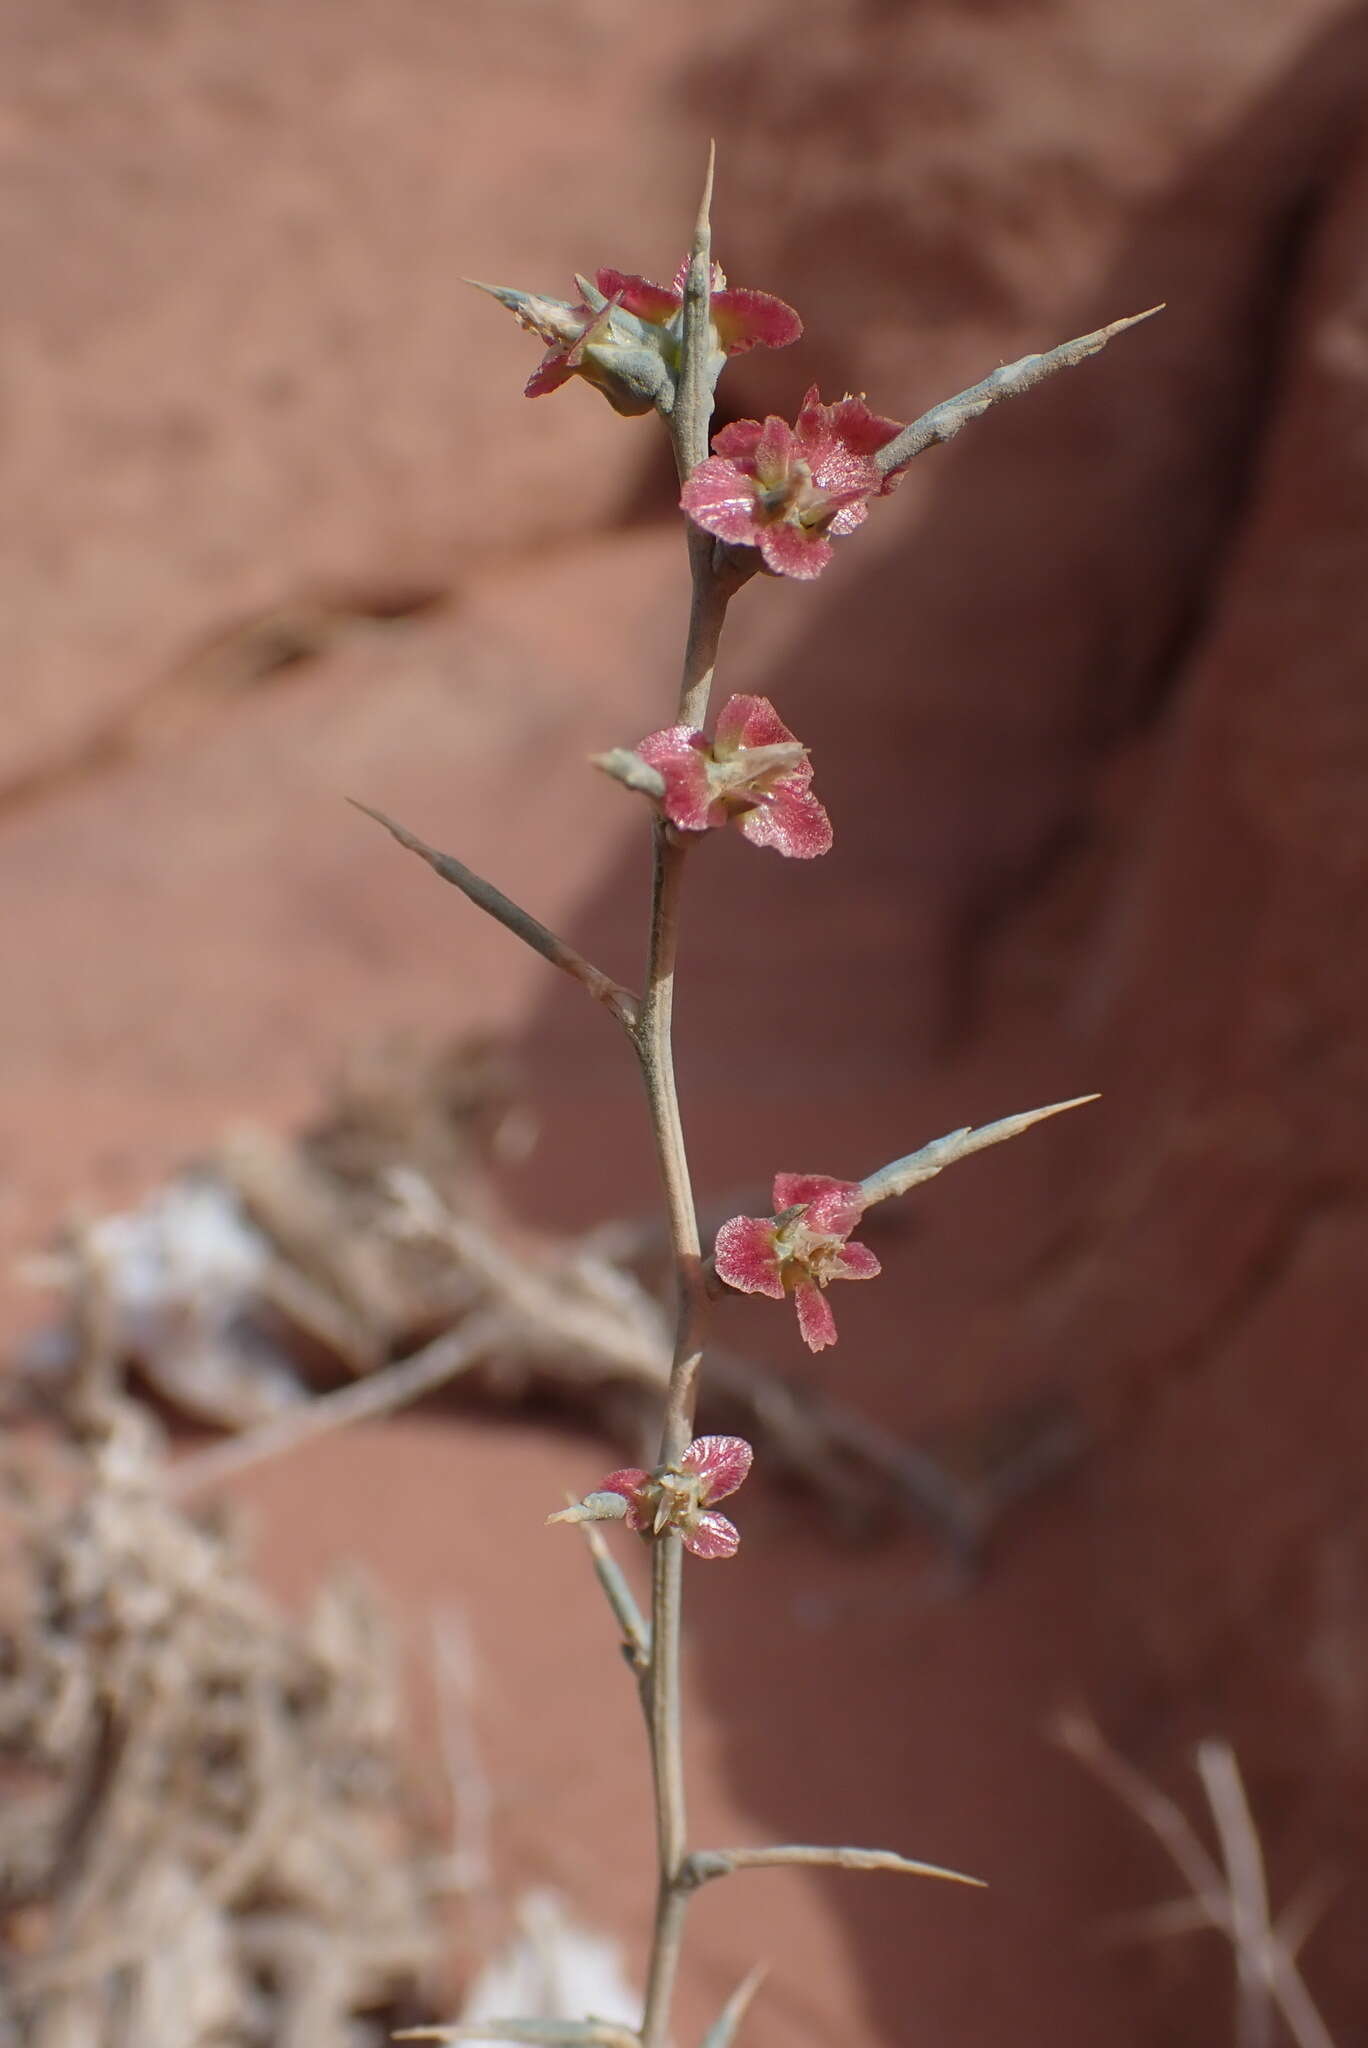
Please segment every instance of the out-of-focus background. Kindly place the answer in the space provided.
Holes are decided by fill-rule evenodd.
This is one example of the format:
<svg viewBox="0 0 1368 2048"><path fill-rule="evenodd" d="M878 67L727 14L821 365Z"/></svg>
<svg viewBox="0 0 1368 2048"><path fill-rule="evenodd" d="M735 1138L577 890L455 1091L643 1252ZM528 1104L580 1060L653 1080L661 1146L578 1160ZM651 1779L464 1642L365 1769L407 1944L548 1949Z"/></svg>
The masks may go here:
<svg viewBox="0 0 1368 2048"><path fill-rule="evenodd" d="M732 364L720 394L731 417L792 409L809 380L906 418L1004 361L1166 299L1164 316L924 458L812 588L756 581L735 605L724 682L771 696L813 751L837 846L811 869L713 842L695 860L680 1004L681 1080L705 1197L761 1188L775 1167L857 1176L943 1130L1094 1088L1103 1102L957 1171L910 1201L877 1286L840 1293L841 1345L812 1366L773 1307L728 1304L721 1341L930 1454L981 1500L1000 1469L1030 1478L968 1582L917 1517L856 1541L809 1489L750 1486L738 1564L695 1574L690 1693L701 1836L885 1842L989 1877L986 1895L870 1877L748 1876L699 1900L682 2012L692 2039L757 1955L773 1972L749 2025L755 2044L932 2040L957 2048L1234 2041L1230 1950L1217 1935L1112 1924L1181 1890L1153 1839L1048 1738L1053 1716L1086 1709L1145 1778L1202 1814L1191 1751L1207 1735L1235 1747L1280 1905L1322 1907L1300 1960L1339 2048L1368 2040L1363 1886L1368 1879L1368 1445L1363 916L1368 908L1368 272L1368 15L1317 0L1125 7L1112 0L733 0L665 10L607 0L50 1L0 15L0 501L7 646L0 744L0 1247L11 1264L69 1216L124 1207L242 1121L290 1133L366 1046L488 1031L530 1076L509 1208L553 1232L650 1213L653 1167L624 1049L603 1017L341 804L358 794L468 860L626 979L636 971L646 866L643 813L584 761L667 720L688 593L667 448L655 421L621 422L585 387L523 401L537 347L462 275L556 293L600 263L671 276L716 135L715 247L733 280L780 293L807 322L799 348ZM494 1808L489 1930L522 1886L552 1883L639 1968L651 1900L648 1804L631 1698L576 1542L540 1518L621 1451L557 1417L449 1403L255 1464L229 1489L251 1509L260 1577L295 1603L340 1559L366 1567L406 1644L415 1780L436 1771L424 1630L445 1602L462 1607L479 1681L473 1716ZM455 1903L452 1954L481 1953ZM41 1313L12 1291L15 1333Z"/></svg>

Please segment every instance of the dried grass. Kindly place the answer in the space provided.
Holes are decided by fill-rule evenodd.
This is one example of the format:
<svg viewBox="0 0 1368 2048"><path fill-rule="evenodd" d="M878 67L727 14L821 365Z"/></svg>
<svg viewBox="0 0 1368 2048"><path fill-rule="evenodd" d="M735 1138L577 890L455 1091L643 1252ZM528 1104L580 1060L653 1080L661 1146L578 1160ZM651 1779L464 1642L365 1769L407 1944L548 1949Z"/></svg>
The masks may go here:
<svg viewBox="0 0 1368 2048"><path fill-rule="evenodd" d="M10 1569L0 1621L0 1956L0 2043L55 2048L360 2048L426 2011L421 1989L434 1954L434 1917L396 1769L400 1729L393 1660L374 1607L353 1583L325 1588L302 1623L285 1618L252 1582L229 1529L168 1501L157 1429L131 1401L115 1399L86 1424L83 1448L60 1464L43 1444L22 1451L9 1489Z"/></svg>

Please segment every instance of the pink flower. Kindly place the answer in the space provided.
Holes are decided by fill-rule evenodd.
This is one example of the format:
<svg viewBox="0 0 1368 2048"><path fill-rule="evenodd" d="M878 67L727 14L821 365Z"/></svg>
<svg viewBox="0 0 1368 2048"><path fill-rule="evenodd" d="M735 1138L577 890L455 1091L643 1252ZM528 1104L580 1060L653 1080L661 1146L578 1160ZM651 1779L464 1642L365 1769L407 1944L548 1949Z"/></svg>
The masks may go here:
<svg viewBox="0 0 1368 2048"><path fill-rule="evenodd" d="M636 756L659 774L665 784L661 807L673 824L686 831L700 832L738 818L741 831L753 844L768 846L789 857L810 858L828 851L833 841L829 815L811 790L812 768L806 752L765 697L735 694L720 710L711 744L702 732L681 725L649 734L639 745Z"/></svg>
<svg viewBox="0 0 1368 2048"><path fill-rule="evenodd" d="M760 346L779 348L795 342L803 332L800 316L782 300L759 290L729 287L720 265L713 263L710 315L718 348L727 358ZM685 285L689 263L687 257L679 266L671 288L663 287L635 274L604 268L595 273L598 290L607 298L615 298L642 321L681 334Z"/></svg>
<svg viewBox="0 0 1368 2048"><path fill-rule="evenodd" d="M814 1353L837 1341L835 1318L823 1292L833 1279L868 1279L882 1270L877 1256L861 1243L847 1241L865 1209L861 1186L821 1175L776 1174L773 1189L775 1216L764 1219L737 1216L722 1225L716 1236L714 1257L717 1275L733 1289L778 1298L793 1292L802 1337Z"/></svg>
<svg viewBox="0 0 1368 2048"><path fill-rule="evenodd" d="M523 395L530 397L549 394L578 374L596 385L620 411L625 409L608 365L600 359L615 340L612 317L615 301L597 310L585 305L542 299L529 294L522 307L515 309L521 324L550 344L543 358L526 383ZM652 402L642 395L641 402L632 406L633 411L650 411Z"/></svg>
<svg viewBox="0 0 1368 2048"><path fill-rule="evenodd" d="M832 558L830 536L850 533L866 518L868 497L887 494L899 475L881 476L871 457L901 431L901 423L872 414L862 398L848 396L828 406L821 403L816 385L807 391L794 428L772 415L763 422L743 420L724 428L713 439L714 454L701 463L684 484L680 505L698 525L724 542L757 547L771 572L806 579L814 579Z"/></svg>
<svg viewBox="0 0 1368 2048"><path fill-rule="evenodd" d="M578 376L600 390L619 413L633 417L653 410L666 390L673 394L673 383L653 332L622 308L618 299L600 293L584 279L576 279L582 298L576 303L501 287L480 286L512 311L519 324L549 344L546 352L525 386L526 397L545 395Z"/></svg>
<svg viewBox="0 0 1368 2048"><path fill-rule="evenodd" d="M639 1468L626 1468L607 1474L596 1490L574 1506L548 1517L549 1522L625 1519L628 1527L649 1539L672 1527L681 1533L685 1547L697 1557L712 1559L734 1556L741 1538L729 1518L712 1511L711 1503L739 1489L750 1469L753 1453L749 1442L736 1436L706 1436L693 1441L676 1464L651 1473Z"/></svg>
<svg viewBox="0 0 1368 2048"><path fill-rule="evenodd" d="M520 323L547 342L548 350L524 389L527 397L544 396L578 375L601 391L618 412L631 416L657 409L667 414L673 409L683 329L683 283L684 265L672 291L635 275L601 268L593 282L577 275L578 303L487 285L479 285L512 311ZM709 367L713 385L727 357L757 346L781 347L797 339L803 328L797 314L780 300L760 291L728 289L721 269L714 264L715 293L710 302L713 345Z"/></svg>

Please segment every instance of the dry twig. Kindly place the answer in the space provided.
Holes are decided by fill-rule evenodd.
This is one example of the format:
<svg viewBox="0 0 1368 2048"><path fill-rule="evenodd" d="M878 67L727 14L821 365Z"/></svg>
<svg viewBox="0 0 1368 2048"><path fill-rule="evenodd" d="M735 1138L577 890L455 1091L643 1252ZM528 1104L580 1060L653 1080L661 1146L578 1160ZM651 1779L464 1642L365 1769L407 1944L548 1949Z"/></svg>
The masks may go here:
<svg viewBox="0 0 1368 2048"><path fill-rule="evenodd" d="M1156 1836L1188 1886L1192 1896L1128 1921L1128 1927L1149 1935L1176 1934L1206 1927L1220 1932L1230 1943L1236 1966L1236 2023L1239 2048L1270 2048L1277 2014L1298 2048L1335 2048L1299 1970L1286 1928L1272 1919L1261 1845L1233 1750L1223 1741L1207 1741L1199 1746L1196 1762L1220 1843L1221 1861L1214 1859L1180 1807L1107 1744L1098 1727L1084 1715L1069 1715L1055 1724L1054 1739Z"/></svg>

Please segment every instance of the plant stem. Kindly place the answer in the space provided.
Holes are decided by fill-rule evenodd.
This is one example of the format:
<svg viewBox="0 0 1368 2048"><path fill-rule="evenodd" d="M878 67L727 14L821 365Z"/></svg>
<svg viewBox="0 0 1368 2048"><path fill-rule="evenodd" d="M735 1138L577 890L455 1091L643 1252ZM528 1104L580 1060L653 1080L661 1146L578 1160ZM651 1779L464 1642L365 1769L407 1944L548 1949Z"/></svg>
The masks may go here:
<svg viewBox="0 0 1368 2048"><path fill-rule="evenodd" d="M655 825L655 860L647 982L635 1033L665 1196L678 1296L676 1335L658 1459L661 1465L676 1463L689 1442L707 1302L698 1231L674 1071L672 1037L673 991L685 849L663 819ZM646 1679L658 1855L658 1887L641 2048L664 2048L688 1897L683 1879L687 1842L681 1724L680 1643L683 1543L672 1528L653 1542L651 1663ZM708 656L709 668L717 639L713 633Z"/></svg>
<svg viewBox="0 0 1368 2048"><path fill-rule="evenodd" d="M1075 367L1100 350L1118 334L1166 309L1161 304L1065 343L1045 353L1033 353L997 369L975 385L930 409L874 454L873 463L882 475L902 468L929 447L949 441L968 423L1001 399L1022 393L1062 369Z"/></svg>
<svg viewBox="0 0 1368 2048"><path fill-rule="evenodd" d="M682 1882L687 1859L687 1832L681 1727L680 1638L683 1544L678 1531L667 1530L654 1543L652 1563L652 1658L647 1687L658 1855L658 1886L641 2037L642 2048L663 2048L668 2038L671 2007L690 1889Z"/></svg>
<svg viewBox="0 0 1368 2048"><path fill-rule="evenodd" d="M444 880L453 884L470 900L550 962L586 988L631 1032L637 1017L636 999L508 896L456 858L436 850L386 814L356 799L347 799L357 809L385 828L401 846L418 855Z"/></svg>
<svg viewBox="0 0 1368 2048"><path fill-rule="evenodd" d="M710 535L691 525L688 538L693 581L693 593L677 722L699 729L707 717L718 644L730 599L751 573L725 560L718 566L719 549Z"/></svg>
<svg viewBox="0 0 1368 2048"><path fill-rule="evenodd" d="M714 401L710 359L712 348L710 305L712 284L712 267L710 211L715 164L715 148L710 144L706 173L685 275L683 325L678 383L670 425L678 472L683 482L706 457Z"/></svg>
<svg viewBox="0 0 1368 2048"><path fill-rule="evenodd" d="M636 1036L664 1192L677 1291L676 1338L662 1431L660 1462L676 1460L687 1445L692 1418L694 1382L700 1355L706 1297L697 1224L675 1078L672 1041L673 996L680 899L686 850L663 819L656 821L651 941L646 984Z"/></svg>
<svg viewBox="0 0 1368 2048"><path fill-rule="evenodd" d="M631 1033L640 1060L666 1204L678 1302L675 1341L662 1425L659 1464L676 1464L690 1441L708 1298L675 1076L672 1037L674 985L686 843L662 815L654 826L654 865L646 982ZM668 1528L655 1539L652 1556L652 1624L650 1663L643 1685L650 1732L658 1858L658 1891L641 2035L641 2048L665 2048L689 1895L680 1662L683 1542L678 1530ZM707 454L712 405L710 304L712 275L709 213L714 163L711 151L687 272L680 379L671 429L679 475L685 480ZM730 598L746 576L720 557L710 535L688 526L692 594L678 709L679 722L700 728L706 718L720 636Z"/></svg>
<svg viewBox="0 0 1368 2048"><path fill-rule="evenodd" d="M662 1465L678 1462L690 1439L707 1304L706 1285L674 1068L672 1030L680 903L687 848L663 816L654 827L654 869L647 976L633 1039L640 1059L666 1204L677 1291L676 1335L658 1457ZM690 1890L684 1879L687 1851L680 1659L683 1542L672 1528L657 1538L653 1546L651 1667L646 1679L658 1854L658 1888L641 2039L642 2048L665 2048ZM698 725L705 718L717 649L731 587L714 572L711 539L691 532L692 602L680 697L680 721Z"/></svg>

